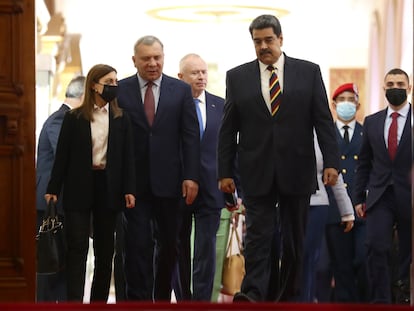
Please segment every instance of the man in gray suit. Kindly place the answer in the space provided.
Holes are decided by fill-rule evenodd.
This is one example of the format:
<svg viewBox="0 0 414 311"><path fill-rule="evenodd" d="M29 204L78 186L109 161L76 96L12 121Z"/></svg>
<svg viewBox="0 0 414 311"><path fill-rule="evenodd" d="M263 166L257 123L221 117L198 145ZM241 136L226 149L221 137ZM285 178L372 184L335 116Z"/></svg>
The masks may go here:
<svg viewBox="0 0 414 311"><path fill-rule="evenodd" d="M299 284L303 253L303 244L310 196L317 188L315 152L313 142L313 128L315 128L322 153L325 167L323 177L325 184L333 185L337 182L339 157L333 121L330 111L327 97L319 66L310 62L289 57L281 51L283 36L279 20L273 15L262 15L253 20L249 29L258 59L227 71L226 86L226 95L223 120L219 134L218 155L218 174L220 190L227 193L235 192L235 185L232 176L233 162L237 154L238 165L246 210L246 222L247 228L245 243L246 275L242 284L241 293L235 294L234 301L295 300L299 292ZM268 289L271 261L270 254L275 234L280 231L283 243L281 254L280 286L276 297L268 297Z"/></svg>
<svg viewBox="0 0 414 311"><path fill-rule="evenodd" d="M66 90L64 102L59 109L49 116L44 123L39 136L38 144L36 168L36 198L37 220L37 229L41 225L46 207L46 203L44 196L49 180L55 157L57 143L61 127L65 113L71 109L80 106L84 92L85 76L79 76L72 79L68 85ZM66 300L66 285L65 270L52 275L37 275L37 301L46 301L57 302ZM61 199L57 204L59 217L63 220L63 213Z"/></svg>

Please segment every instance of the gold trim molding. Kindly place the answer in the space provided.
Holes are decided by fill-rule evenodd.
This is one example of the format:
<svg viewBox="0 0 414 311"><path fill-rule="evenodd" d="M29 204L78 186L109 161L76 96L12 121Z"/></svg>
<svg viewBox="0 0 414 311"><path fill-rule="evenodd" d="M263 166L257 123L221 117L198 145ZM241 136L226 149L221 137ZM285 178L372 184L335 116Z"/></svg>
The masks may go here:
<svg viewBox="0 0 414 311"><path fill-rule="evenodd" d="M263 14L273 14L279 18L290 13L285 9L266 6L229 5L213 4L210 5L206 4L204 5L190 5L174 6L158 7L147 11L146 13L153 18L167 21L178 22L188 22L192 23L209 22L222 22L226 21L231 22L243 22L250 21L257 16Z"/></svg>

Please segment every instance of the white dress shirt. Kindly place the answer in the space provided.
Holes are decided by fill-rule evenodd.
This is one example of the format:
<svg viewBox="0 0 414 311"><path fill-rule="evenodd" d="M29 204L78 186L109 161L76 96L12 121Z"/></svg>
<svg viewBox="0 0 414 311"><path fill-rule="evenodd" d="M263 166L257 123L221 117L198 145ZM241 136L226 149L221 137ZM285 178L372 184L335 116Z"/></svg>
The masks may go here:
<svg viewBox="0 0 414 311"><path fill-rule="evenodd" d="M109 124L109 114L108 112L109 106L108 102L106 105L100 108L95 104L93 115L94 120L90 124L91 128L92 148L92 162L93 166L101 169L105 168L106 164L107 146L108 142Z"/></svg>

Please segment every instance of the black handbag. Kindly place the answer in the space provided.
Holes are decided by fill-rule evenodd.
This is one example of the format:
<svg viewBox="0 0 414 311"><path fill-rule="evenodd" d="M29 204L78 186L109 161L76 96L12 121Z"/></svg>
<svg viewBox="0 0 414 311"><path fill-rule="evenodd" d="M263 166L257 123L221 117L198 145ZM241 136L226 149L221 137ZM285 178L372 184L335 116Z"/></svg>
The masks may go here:
<svg viewBox="0 0 414 311"><path fill-rule="evenodd" d="M56 204L51 199L47 206L42 224L36 237L37 245L37 273L42 274L54 274L61 270L65 264L66 245L63 227L63 223L59 220L56 208Z"/></svg>

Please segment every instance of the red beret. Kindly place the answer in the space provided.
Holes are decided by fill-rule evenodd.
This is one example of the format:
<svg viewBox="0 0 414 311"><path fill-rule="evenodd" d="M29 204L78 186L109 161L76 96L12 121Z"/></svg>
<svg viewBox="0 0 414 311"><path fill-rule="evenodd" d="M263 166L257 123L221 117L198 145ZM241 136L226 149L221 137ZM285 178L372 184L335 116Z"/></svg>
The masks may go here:
<svg viewBox="0 0 414 311"><path fill-rule="evenodd" d="M347 91L352 92L356 95L358 96L358 90L356 84L352 83L347 83L340 86L335 90L333 94L332 99L335 100L337 96L338 96L342 93Z"/></svg>

